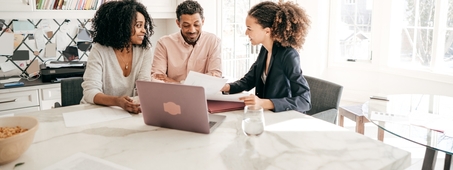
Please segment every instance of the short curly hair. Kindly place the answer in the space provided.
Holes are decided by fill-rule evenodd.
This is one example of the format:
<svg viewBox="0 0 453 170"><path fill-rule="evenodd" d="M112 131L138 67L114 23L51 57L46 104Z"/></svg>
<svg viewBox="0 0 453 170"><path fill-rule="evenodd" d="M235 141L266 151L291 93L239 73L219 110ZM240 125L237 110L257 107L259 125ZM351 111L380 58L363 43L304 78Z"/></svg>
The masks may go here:
<svg viewBox="0 0 453 170"><path fill-rule="evenodd" d="M204 19L203 10L203 9L200 4L196 1L190 0L186 0L177 6L176 13L178 21L180 21L181 17L181 15L186 14L192 15L198 13L202 19Z"/></svg>
<svg viewBox="0 0 453 170"><path fill-rule="evenodd" d="M138 12L142 14L145 18L145 22L144 27L146 31L142 44L136 46L138 46L147 49L152 45L149 39L154 33L153 28L154 28L154 24L144 5L140 3L135 0L124 0L122 1L110 1L102 4L95 14L92 25L93 31L93 42L98 43L102 45L111 47L118 50L123 49L129 49L130 45L131 37L135 31L134 29L133 23L136 19L136 13Z"/></svg>
<svg viewBox="0 0 453 170"><path fill-rule="evenodd" d="M256 19L259 25L260 25L264 28L271 28L271 37L280 44L284 47L292 47L296 49L301 49L305 41L311 21L310 22L309 17L304 10L296 4L292 2L277 3L266 1L258 4L253 7L249 10L248 15Z"/></svg>

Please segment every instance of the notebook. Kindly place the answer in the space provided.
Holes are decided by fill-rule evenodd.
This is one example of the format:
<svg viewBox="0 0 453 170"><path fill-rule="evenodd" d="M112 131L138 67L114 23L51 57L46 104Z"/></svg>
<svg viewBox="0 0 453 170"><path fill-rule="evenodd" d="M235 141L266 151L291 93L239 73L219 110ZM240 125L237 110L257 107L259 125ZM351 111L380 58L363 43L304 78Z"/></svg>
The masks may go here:
<svg viewBox="0 0 453 170"><path fill-rule="evenodd" d="M209 100L207 101L208 109L209 113L216 113L230 111L239 110L243 110L245 106L244 102L238 102L220 101Z"/></svg>
<svg viewBox="0 0 453 170"><path fill-rule="evenodd" d="M213 115L208 113L206 98L203 87L178 84L172 84L157 82L141 81L137 81L136 85L145 124L149 125L194 132L208 134L213 132L224 120L227 116L219 115Z"/></svg>

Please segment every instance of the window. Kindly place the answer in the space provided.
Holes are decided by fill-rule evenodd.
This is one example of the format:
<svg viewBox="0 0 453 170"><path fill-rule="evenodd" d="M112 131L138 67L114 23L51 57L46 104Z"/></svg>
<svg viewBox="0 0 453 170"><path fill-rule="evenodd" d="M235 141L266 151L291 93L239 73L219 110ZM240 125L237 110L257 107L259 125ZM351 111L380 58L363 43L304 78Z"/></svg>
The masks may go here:
<svg viewBox="0 0 453 170"><path fill-rule="evenodd" d="M221 21L222 57L222 63L223 75L228 78L235 80L241 78L246 74L255 58L250 57L250 52L248 47L249 43L249 40L245 33L246 28L245 23L245 19L248 11L250 7L250 2L245 0L222 0L221 3Z"/></svg>
<svg viewBox="0 0 453 170"><path fill-rule="evenodd" d="M331 10L334 14L331 14L330 40L330 47L334 52L330 52L330 58L332 62L345 61L348 59L356 59L373 60L371 63L394 68L402 68L410 70L414 70L430 72L438 74L453 74L453 0L381 0L377 1L369 0L356 0L354 4L347 0L338 1L331 0ZM381 54L373 57L372 52ZM380 62L374 62L377 58Z"/></svg>
<svg viewBox="0 0 453 170"><path fill-rule="evenodd" d="M223 75L227 78L231 80L236 80L242 78L249 70L251 66L255 61L261 47L261 45L251 45L248 36L245 35L246 28L245 21L247 14L248 10L254 5L265 0L221 0L221 17L218 19L221 21L221 25L222 55L222 67Z"/></svg>
<svg viewBox="0 0 453 170"><path fill-rule="evenodd" d="M372 0L342 0L337 3L336 7L339 14L335 16L338 17L334 20L336 20L335 36L336 46L335 55L336 55L335 59L344 61L349 60L354 60L358 59L363 60L370 60L371 58L370 46L371 40L371 32Z"/></svg>
<svg viewBox="0 0 453 170"><path fill-rule="evenodd" d="M448 3L448 10L446 16L447 16L446 21L445 43L444 50L444 54L443 59L441 63L441 67L442 67L445 69L452 69L453 67L453 0L449 0Z"/></svg>
<svg viewBox="0 0 453 170"><path fill-rule="evenodd" d="M399 25L400 35L397 40L400 42L399 50L391 51L396 57L389 61L391 65L415 69L443 72L451 72L453 67L452 56L452 51L451 51L453 40L452 27L453 23L452 18L452 10L453 0L448 0L448 2L444 0L405 0L396 6L399 12L394 19L400 21L401 25Z"/></svg>

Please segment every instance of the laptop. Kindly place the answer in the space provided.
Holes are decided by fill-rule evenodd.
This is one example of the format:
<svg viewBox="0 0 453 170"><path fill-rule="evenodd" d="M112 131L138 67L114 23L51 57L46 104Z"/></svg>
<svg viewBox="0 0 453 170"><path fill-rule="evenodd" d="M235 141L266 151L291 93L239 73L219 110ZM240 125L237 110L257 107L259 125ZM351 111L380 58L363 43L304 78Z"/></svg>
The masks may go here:
<svg viewBox="0 0 453 170"><path fill-rule="evenodd" d="M208 113L207 102L203 87L187 85L145 81L137 81L136 83L143 116L145 124L149 125L194 132L208 134L213 132L224 120L227 116L219 115L213 115Z"/></svg>

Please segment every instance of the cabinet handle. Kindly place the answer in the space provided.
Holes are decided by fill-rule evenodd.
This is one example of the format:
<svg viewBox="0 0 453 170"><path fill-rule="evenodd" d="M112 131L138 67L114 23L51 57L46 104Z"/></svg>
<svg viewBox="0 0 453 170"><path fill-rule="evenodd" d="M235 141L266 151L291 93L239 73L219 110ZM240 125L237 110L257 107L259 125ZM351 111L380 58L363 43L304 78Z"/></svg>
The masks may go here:
<svg viewBox="0 0 453 170"><path fill-rule="evenodd" d="M8 103L12 102L15 102L17 100L15 99L11 99L13 100L0 101L0 104Z"/></svg>

